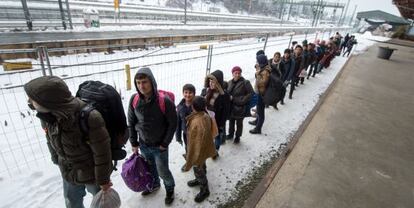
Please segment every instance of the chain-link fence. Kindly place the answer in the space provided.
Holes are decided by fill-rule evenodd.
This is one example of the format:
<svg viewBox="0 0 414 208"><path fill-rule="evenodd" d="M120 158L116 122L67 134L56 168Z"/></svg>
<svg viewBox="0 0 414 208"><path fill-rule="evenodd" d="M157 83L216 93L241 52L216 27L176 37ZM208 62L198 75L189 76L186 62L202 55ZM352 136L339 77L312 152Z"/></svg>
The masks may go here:
<svg viewBox="0 0 414 208"><path fill-rule="evenodd" d="M33 78L51 74L63 78L74 95L78 89L79 84L87 80L97 80L114 86L121 95L125 108L130 97L136 90L132 82L132 89L128 90L126 81L128 65L132 79L140 67L151 67L159 88L171 91L177 96L176 104L182 97L181 87L187 83L192 83L198 89L196 94L200 94L206 73L219 69L223 71L225 80L231 80L231 67L238 65L243 69L243 75L246 79L253 80L255 71L254 67L256 50L264 49L270 59L276 51L283 52L291 40L291 36L280 36L265 38L250 38L237 40L196 43L183 43L173 42L149 43L137 45L125 45L48 49L44 47L20 50L0 50L0 55L23 53L32 58L12 60L3 60L3 71L7 68L7 64L21 64L29 61L29 69L22 71L0 72L0 159L0 177L9 176L21 172L26 168L31 168L49 164L49 153L47 149L44 133L34 112L27 107L27 97L22 86ZM292 36L293 40L301 41L306 38L310 41L329 37L329 32L317 34L308 34Z"/></svg>

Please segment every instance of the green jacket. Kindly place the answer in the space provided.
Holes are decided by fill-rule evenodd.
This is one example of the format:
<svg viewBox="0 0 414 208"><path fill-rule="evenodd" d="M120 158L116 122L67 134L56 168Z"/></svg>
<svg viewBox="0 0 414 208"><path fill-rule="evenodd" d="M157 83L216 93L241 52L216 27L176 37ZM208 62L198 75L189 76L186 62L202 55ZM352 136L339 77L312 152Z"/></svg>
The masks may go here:
<svg viewBox="0 0 414 208"><path fill-rule="evenodd" d="M50 113L38 113L38 117L41 119L42 125L46 133L47 143L52 157L52 161L59 166L63 178L69 182L76 184L95 184L102 185L109 182L112 169L110 138L105 126L104 120L99 112L95 110L90 113L88 121L89 129L89 135L83 135L79 125L79 113L82 107L86 105L83 101L72 96L65 83L59 78L51 76L36 78L25 85L25 90L28 96L42 106L50 110ZM87 136L87 139L83 137Z"/></svg>

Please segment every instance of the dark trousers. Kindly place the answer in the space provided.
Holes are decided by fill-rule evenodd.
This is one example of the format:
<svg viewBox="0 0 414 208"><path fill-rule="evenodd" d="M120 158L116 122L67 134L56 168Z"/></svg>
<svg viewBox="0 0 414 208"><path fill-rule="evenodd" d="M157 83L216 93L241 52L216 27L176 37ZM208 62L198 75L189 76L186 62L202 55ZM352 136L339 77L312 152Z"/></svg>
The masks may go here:
<svg viewBox="0 0 414 208"><path fill-rule="evenodd" d="M207 186L208 182L206 174L207 174L206 166L205 162L202 166L194 166L193 169L196 180L203 186Z"/></svg>
<svg viewBox="0 0 414 208"><path fill-rule="evenodd" d="M312 78L313 76L314 78L317 71L317 65L319 64L315 63L313 64L311 64L309 73L308 74L307 78L309 78L312 74Z"/></svg>
<svg viewBox="0 0 414 208"><path fill-rule="evenodd" d="M352 52L352 47L351 49L347 49L344 53L343 55L344 57L346 53L348 58L350 54L351 50Z"/></svg>
<svg viewBox="0 0 414 208"><path fill-rule="evenodd" d="M214 141L216 150L218 151L219 150L221 145L223 141L224 138L225 140L225 133L224 128L219 128L219 132L217 133L220 133L216 136Z"/></svg>
<svg viewBox="0 0 414 208"><path fill-rule="evenodd" d="M287 90L285 84L282 88L281 93L281 99L282 105L284 102L284 100L286 93Z"/></svg>
<svg viewBox="0 0 414 208"><path fill-rule="evenodd" d="M258 98L258 102L256 108L257 112L257 121L256 128L259 130L261 130L262 127L265 119L265 105L263 101L263 99L261 95L259 95Z"/></svg>
<svg viewBox="0 0 414 208"><path fill-rule="evenodd" d="M236 132L235 136L237 137L241 137L242 136L243 126L243 122L244 118L237 118L239 119L230 118L229 123L229 135L232 137L234 135L235 129L235 124L236 126Z"/></svg>
<svg viewBox="0 0 414 208"><path fill-rule="evenodd" d="M293 76L290 86L289 98L291 99L293 95L293 91L295 90L295 86L296 80L298 78L294 77Z"/></svg>

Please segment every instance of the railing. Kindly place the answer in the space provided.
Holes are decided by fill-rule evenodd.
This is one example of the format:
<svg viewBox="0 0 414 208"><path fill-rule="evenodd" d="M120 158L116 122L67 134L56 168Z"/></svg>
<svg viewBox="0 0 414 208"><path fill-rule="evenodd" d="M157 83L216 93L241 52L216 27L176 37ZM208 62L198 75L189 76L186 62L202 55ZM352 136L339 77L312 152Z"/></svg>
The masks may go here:
<svg viewBox="0 0 414 208"><path fill-rule="evenodd" d="M42 165L49 165L50 156L46 144L44 133L40 126L39 119L35 117L35 113L27 108L27 97L22 86L33 78L52 74L63 78L71 90L72 94L76 93L79 84L87 80L99 80L115 87L121 94L125 108L130 97L136 90L127 90L126 83L126 65L130 65L132 78L140 67L147 66L151 68L157 81L158 87L173 92L177 98L181 98L181 87L187 83L193 83L196 87L198 95L201 91L204 83L204 77L209 70L221 69L225 75L225 80L229 80L231 76L230 69L237 64L243 68L243 76L247 79L254 80L254 72L255 54L257 50L264 48L270 59L275 51L281 52L288 47L291 37L287 36L278 37L271 37L267 40L253 38L213 43L209 42L205 45L210 45L211 53L208 52L207 47L200 47L201 43L185 44L174 42L164 42L168 47L150 44L145 45L145 49L137 48L132 45L121 45L111 46L114 50L102 52L87 52L100 47L90 48L86 47L49 49L42 47L31 49L24 49L0 50L0 54L9 53L31 53L33 58L24 60L32 62L32 69L23 71L9 72L0 73L0 177L11 177L27 168L33 168ZM322 34L311 34L291 36L300 42L306 37L311 43L314 39L326 39L329 35L329 31ZM49 53L58 53L61 52L69 53L69 55L59 56L49 56ZM7 62L25 61L23 60L3 60ZM210 58L211 67L205 63Z"/></svg>

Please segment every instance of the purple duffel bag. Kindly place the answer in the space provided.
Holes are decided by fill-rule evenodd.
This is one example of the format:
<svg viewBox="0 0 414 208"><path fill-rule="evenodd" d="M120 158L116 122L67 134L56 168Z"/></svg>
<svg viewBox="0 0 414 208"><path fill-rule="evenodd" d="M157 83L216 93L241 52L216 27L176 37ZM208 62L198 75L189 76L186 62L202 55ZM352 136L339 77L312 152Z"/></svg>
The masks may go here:
<svg viewBox="0 0 414 208"><path fill-rule="evenodd" d="M122 170L121 175L126 185L132 190L136 192L141 192L147 190L151 190L153 187L153 178L149 169L149 167L147 162L144 157L139 154L134 154L124 162L122 166Z"/></svg>

